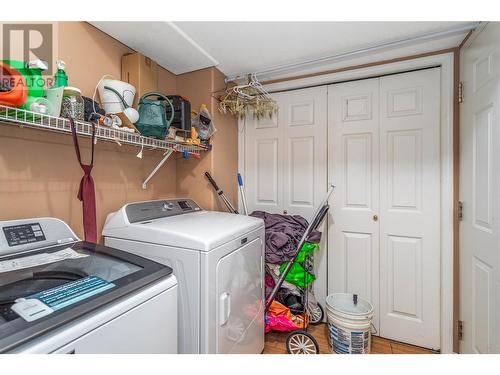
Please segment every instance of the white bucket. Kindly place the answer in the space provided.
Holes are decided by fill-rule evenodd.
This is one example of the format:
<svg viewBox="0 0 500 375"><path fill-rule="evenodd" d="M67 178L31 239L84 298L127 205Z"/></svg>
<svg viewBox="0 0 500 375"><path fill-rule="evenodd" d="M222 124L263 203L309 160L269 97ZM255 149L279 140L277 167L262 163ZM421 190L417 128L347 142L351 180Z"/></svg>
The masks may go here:
<svg viewBox="0 0 500 375"><path fill-rule="evenodd" d="M132 85L126 82L110 79L104 79L100 81L98 87L99 95L101 100L101 104L103 108L107 114L115 114L120 113L124 111L124 107L122 102L118 96L112 90L104 89L104 85L112 88L122 95L128 105L131 107L136 93L136 88Z"/></svg>
<svg viewBox="0 0 500 375"><path fill-rule="evenodd" d="M333 353L344 354L369 354L371 347L371 330L373 315L373 306L368 302L358 297L356 305L354 302L354 295L346 293L336 293L328 296L326 300L326 307L328 320L329 338L330 347Z"/></svg>

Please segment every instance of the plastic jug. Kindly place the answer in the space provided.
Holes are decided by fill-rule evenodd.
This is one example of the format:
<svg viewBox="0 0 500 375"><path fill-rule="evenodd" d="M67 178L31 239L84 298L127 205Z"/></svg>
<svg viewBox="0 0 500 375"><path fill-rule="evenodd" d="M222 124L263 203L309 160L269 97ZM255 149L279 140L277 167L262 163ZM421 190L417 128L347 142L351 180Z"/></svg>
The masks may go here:
<svg viewBox="0 0 500 375"><path fill-rule="evenodd" d="M47 63L40 60L36 60L26 63L22 61L12 60L2 60L4 66L7 65L19 72L23 76L24 80L25 88L27 88L27 97L24 103L18 106L25 109L30 109L30 106L33 101L44 96L44 85L45 81L42 77L42 71L48 69Z"/></svg>
<svg viewBox="0 0 500 375"><path fill-rule="evenodd" d="M23 106L26 102L28 94L27 84L22 74L16 69L7 64L0 62L0 76L2 91L0 91L0 105L15 107Z"/></svg>

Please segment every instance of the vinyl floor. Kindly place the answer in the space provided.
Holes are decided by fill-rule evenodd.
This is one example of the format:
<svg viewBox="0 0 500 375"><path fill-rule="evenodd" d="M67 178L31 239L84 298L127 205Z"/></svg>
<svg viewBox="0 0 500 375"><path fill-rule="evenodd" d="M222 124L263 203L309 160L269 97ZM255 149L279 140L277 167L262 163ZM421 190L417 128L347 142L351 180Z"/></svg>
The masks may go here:
<svg viewBox="0 0 500 375"><path fill-rule="evenodd" d="M372 336L372 341L371 354L436 354L432 350L411 345L395 341L374 336ZM286 339L289 333L285 332L273 332L266 333L265 344L263 354L286 354ZM316 339L320 348L320 354L328 354L330 353L327 335L327 324L321 324L316 326L309 326L308 330Z"/></svg>

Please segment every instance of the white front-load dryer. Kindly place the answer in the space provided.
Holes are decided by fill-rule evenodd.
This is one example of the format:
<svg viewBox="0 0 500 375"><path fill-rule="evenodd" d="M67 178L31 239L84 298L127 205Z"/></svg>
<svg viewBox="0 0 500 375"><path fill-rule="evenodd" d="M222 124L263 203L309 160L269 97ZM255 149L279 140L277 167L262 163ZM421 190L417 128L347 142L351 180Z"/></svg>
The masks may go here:
<svg viewBox="0 0 500 375"><path fill-rule="evenodd" d="M187 199L174 199L143 202L127 204L118 211L108 215L103 232L106 245L131 252L169 266L173 269L179 285L178 324L178 347L180 353L260 353L264 346L264 224L261 219L240 215L202 210L194 201Z"/></svg>

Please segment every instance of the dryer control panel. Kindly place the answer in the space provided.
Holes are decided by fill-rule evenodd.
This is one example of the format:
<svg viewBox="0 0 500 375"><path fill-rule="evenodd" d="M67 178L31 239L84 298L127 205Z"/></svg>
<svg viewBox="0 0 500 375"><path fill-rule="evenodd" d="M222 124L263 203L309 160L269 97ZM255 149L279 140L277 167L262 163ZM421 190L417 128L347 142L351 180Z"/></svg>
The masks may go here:
<svg viewBox="0 0 500 375"><path fill-rule="evenodd" d="M134 223L162 218L179 215L192 212L201 211L201 209L192 199L172 199L168 200L164 200L152 201L128 204L125 209L127 217L130 223Z"/></svg>

